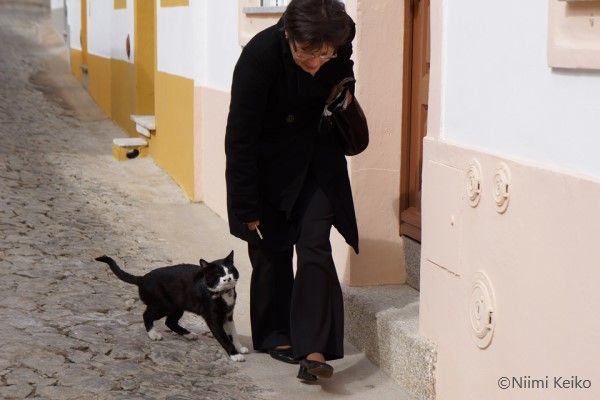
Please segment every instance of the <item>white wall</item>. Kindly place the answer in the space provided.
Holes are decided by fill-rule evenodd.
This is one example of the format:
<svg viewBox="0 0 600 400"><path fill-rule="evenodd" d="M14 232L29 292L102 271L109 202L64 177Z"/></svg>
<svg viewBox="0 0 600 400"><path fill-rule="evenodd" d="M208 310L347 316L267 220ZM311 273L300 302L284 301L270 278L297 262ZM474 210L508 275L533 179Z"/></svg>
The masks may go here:
<svg viewBox="0 0 600 400"><path fill-rule="evenodd" d="M67 0L67 23L69 27L70 33L70 48L78 50L81 50L80 36L81 24L81 5L80 0Z"/></svg>
<svg viewBox="0 0 600 400"><path fill-rule="evenodd" d="M204 6L204 15L208 17L203 20L206 27L200 40L202 52L199 56L201 64L204 68L199 69L195 84L227 92L230 92L233 70L242 49L238 41L238 18L239 14L237 1L218 2L207 0L200 1Z"/></svg>
<svg viewBox="0 0 600 400"><path fill-rule="evenodd" d="M207 51L208 33L207 21L209 20L209 16L207 15L208 3L209 0L197 0L191 4L193 19L194 23L192 28L193 30L193 42L194 46L193 50L194 66L193 74L195 82L195 86L205 86L206 80L206 73L208 62L206 55Z"/></svg>
<svg viewBox="0 0 600 400"><path fill-rule="evenodd" d="M160 7L160 0L155 0L157 3L157 69L159 71L186 78L194 79L194 67L196 51L194 41L194 24L197 23L194 19L194 1L190 7Z"/></svg>
<svg viewBox="0 0 600 400"><path fill-rule="evenodd" d="M443 92L442 138L453 143L479 148L512 158L528 160L543 165L600 178L600 157L596 154L600 144L600 72L560 70L553 70L547 66L548 0L506 0L501 2L461 0L444 1Z"/></svg>
<svg viewBox="0 0 600 400"><path fill-rule="evenodd" d="M133 63L135 59L135 45L134 14L134 0L127 0L127 9L121 9L113 10L112 14L111 35L111 58L126 61ZM128 34L130 38L130 48L131 52L130 59L127 58L126 49L126 41Z"/></svg>
<svg viewBox="0 0 600 400"><path fill-rule="evenodd" d="M51 8L52 10L64 8L64 0L51 0Z"/></svg>
<svg viewBox="0 0 600 400"><path fill-rule="evenodd" d="M111 35L112 25L111 23L114 3L112 1L100 0L88 0L88 53L107 58L111 58Z"/></svg>

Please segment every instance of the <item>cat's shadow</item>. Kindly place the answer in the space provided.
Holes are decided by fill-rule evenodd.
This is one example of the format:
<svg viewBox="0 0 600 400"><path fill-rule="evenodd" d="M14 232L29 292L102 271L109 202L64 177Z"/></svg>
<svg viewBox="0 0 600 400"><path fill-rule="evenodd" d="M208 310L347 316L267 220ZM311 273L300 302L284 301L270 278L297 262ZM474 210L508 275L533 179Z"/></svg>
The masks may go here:
<svg viewBox="0 0 600 400"><path fill-rule="evenodd" d="M240 335L238 332L238 337L241 344L247 348L248 348L250 353L256 352L253 349L252 341L251 336Z"/></svg>

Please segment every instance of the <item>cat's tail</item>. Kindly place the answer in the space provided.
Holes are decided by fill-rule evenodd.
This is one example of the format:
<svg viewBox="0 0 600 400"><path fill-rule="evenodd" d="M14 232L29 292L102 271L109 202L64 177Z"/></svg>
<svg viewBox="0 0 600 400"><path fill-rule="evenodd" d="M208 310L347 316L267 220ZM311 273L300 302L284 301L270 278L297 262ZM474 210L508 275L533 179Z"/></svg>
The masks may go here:
<svg viewBox="0 0 600 400"><path fill-rule="evenodd" d="M142 277L133 275L126 272L122 270L112 258L105 255L104 256L98 257L94 260L107 263L114 274L121 280L127 283L133 284L139 286L141 283Z"/></svg>

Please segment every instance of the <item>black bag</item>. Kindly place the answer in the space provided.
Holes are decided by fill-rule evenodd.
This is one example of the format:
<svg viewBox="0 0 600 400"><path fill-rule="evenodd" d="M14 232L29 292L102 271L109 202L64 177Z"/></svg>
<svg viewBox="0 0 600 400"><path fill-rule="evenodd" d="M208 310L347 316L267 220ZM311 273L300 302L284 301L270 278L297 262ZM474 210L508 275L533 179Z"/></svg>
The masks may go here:
<svg viewBox="0 0 600 400"><path fill-rule="evenodd" d="M333 133L338 139L344 151L345 155L350 156L357 155L367 148L369 141L369 135L367 121L363 110L354 95L350 104L345 105L346 93L350 90L350 86L355 82L354 78L349 77L341 81L337 86L337 91L326 105L321 118L321 125L325 124Z"/></svg>

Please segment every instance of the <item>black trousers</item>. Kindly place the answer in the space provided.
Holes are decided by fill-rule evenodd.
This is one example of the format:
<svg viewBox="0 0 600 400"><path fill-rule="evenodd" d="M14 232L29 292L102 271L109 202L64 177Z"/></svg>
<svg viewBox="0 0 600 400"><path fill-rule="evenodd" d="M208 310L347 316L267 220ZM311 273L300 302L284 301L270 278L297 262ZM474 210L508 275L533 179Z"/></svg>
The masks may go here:
<svg viewBox="0 0 600 400"><path fill-rule="evenodd" d="M332 256L329 235L335 217L330 201L321 189L317 188L309 199L300 221L298 238L296 242L297 270L294 279L292 266L293 246L280 250L273 250L260 245L249 244L249 256L253 268L251 280L251 324L254 349L264 351L279 345L292 345L295 358L303 358L310 353L317 352L323 353L327 360L343 358L343 301L342 292Z"/></svg>

